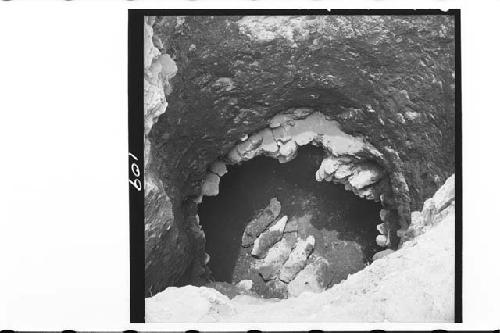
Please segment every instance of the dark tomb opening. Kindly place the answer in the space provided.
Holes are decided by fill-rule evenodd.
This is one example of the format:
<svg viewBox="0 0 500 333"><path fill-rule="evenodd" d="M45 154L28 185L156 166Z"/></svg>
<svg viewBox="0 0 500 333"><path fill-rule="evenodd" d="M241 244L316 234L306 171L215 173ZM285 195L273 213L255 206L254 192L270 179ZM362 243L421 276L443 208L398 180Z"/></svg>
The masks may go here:
<svg viewBox="0 0 500 333"><path fill-rule="evenodd" d="M378 233L376 226L379 220L380 203L360 198L340 184L316 181L315 174L321 163L324 153L321 148L309 145L299 148L297 157L289 162L281 164L278 160L268 157L259 156L238 166L229 166L227 174L221 178L218 196L205 196L198 209L201 224L206 236L206 251L210 256L209 267L216 281L234 283L249 279L266 294L265 282L252 268L252 261L256 260L251 254L252 246L246 248L242 247L242 237L248 224L259 212L269 204L271 198L277 198L281 206L279 217L287 215L289 223L294 222L297 226L295 239L304 239L311 235L315 237L314 255L323 257L328 261L325 288L346 279L348 275L361 270L371 260L374 253L382 249L375 244Z"/></svg>

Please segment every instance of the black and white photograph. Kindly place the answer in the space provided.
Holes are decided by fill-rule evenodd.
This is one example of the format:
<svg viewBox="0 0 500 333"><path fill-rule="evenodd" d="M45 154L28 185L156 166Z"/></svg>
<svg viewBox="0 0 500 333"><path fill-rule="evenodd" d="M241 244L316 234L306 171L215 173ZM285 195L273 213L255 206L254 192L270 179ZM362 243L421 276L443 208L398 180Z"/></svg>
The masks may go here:
<svg viewBox="0 0 500 333"><path fill-rule="evenodd" d="M143 86L143 133L144 183L130 182L132 191L142 184L144 192L144 221L136 221L144 230L133 237L144 237L144 262L138 260L135 267L144 272L143 284L144 318L146 322L375 322L453 323L461 321L461 270L456 233L461 230L461 219L456 216L456 167L462 162L457 156L457 120L461 112L457 105L457 61L460 51L457 39L457 11L284 11L211 12L130 11L143 25L131 25L129 33L143 37Z"/></svg>
<svg viewBox="0 0 500 333"><path fill-rule="evenodd" d="M0 2L0 330L7 332L372 332L498 332L500 325L499 205L498 102L500 1L494 0L177 0L45 1L13 0Z"/></svg>

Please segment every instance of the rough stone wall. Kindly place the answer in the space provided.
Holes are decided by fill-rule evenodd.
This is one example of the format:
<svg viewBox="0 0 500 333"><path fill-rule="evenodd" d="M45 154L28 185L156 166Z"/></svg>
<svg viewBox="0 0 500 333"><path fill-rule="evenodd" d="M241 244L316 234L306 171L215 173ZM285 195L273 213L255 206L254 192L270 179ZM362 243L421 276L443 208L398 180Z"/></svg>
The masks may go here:
<svg viewBox="0 0 500 333"><path fill-rule="evenodd" d="M179 283L189 269L193 254L201 252L194 248L200 232L183 203L188 196L198 196L209 164L227 153L242 138L266 127L273 116L293 108L312 108L338 122L345 133L363 137L385 156L395 200L403 224L410 222L410 211L421 209L423 203L454 171L454 55L454 20L447 16L331 16L310 17L158 17L152 21L153 41L161 54L167 54L176 62L177 74L169 80L171 87L167 111L159 116L148 135L152 153L151 168L171 201L174 218L173 227L160 233L158 244L146 268L147 289L157 292L174 283ZM177 246L174 261L172 253L172 238Z"/></svg>

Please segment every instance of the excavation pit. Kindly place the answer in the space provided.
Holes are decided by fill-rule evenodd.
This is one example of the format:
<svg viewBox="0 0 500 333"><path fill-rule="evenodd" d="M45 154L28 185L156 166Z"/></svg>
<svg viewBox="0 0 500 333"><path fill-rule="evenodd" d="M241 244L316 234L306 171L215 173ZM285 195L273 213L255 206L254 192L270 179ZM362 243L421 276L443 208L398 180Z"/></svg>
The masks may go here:
<svg viewBox="0 0 500 333"><path fill-rule="evenodd" d="M372 200L364 199L347 190L344 185L331 182L317 181L315 175L325 157L325 151L319 147L309 145L299 147L296 157L285 164L269 157L259 156L239 165L228 166L228 171L220 180L218 195L204 197L198 208L200 223L205 233L205 250L211 258L208 264L214 280L235 284L243 280L252 280L252 291L265 297L284 297L293 296L305 290L318 291L323 290L345 279L348 275L363 269L377 251L383 250L376 242L381 204ZM269 237L265 237L273 227L277 231ZM259 232L248 231L251 223ZM302 245L305 251L301 256L300 249ZM297 262L289 262L295 257Z"/></svg>

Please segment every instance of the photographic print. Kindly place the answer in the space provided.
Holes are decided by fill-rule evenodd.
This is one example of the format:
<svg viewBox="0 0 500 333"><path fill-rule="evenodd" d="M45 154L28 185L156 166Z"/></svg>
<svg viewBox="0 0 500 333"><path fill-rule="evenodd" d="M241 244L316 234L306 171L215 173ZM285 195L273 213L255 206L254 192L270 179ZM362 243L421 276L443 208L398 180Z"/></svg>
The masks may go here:
<svg viewBox="0 0 500 333"><path fill-rule="evenodd" d="M152 322L461 322L460 183L459 11L419 10L268 11L264 10L217 11L131 10L129 28L129 63L131 150L131 309L139 309L134 318Z"/></svg>

